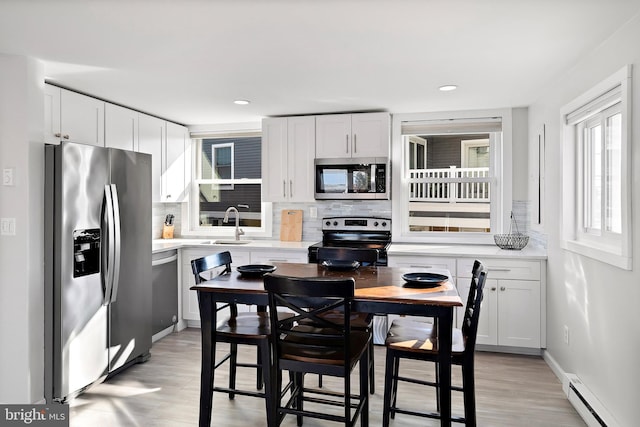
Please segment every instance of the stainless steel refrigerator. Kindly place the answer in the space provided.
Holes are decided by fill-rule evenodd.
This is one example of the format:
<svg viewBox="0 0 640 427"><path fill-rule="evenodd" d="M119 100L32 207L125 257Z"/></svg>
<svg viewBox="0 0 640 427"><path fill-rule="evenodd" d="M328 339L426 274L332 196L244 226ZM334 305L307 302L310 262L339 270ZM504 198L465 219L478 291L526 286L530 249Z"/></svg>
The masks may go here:
<svg viewBox="0 0 640 427"><path fill-rule="evenodd" d="M89 386L134 363L148 360L152 340L151 321L152 281L151 268L151 156L143 153L64 142L59 145L45 146L45 397L50 402L63 402L85 390Z"/></svg>

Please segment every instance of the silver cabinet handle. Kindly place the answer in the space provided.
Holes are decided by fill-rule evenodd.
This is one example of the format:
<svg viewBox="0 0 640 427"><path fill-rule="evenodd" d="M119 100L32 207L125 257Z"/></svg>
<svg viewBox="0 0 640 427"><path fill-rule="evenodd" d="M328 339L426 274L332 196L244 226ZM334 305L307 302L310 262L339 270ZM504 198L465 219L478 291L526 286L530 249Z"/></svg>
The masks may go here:
<svg viewBox="0 0 640 427"><path fill-rule="evenodd" d="M290 197L293 198L293 193L292 180L290 180Z"/></svg>
<svg viewBox="0 0 640 427"><path fill-rule="evenodd" d="M286 180L283 180L283 197L286 198Z"/></svg>
<svg viewBox="0 0 640 427"><path fill-rule="evenodd" d="M60 138L61 137L61 133L57 132L59 133L55 133L54 136Z"/></svg>
<svg viewBox="0 0 640 427"><path fill-rule="evenodd" d="M506 268L495 268L489 267L490 270L493 271L510 272L511 270L512 269Z"/></svg>
<svg viewBox="0 0 640 427"><path fill-rule="evenodd" d="M63 135L63 139L69 140L70 138L68 134L64 134L66 135Z"/></svg>
<svg viewBox="0 0 640 427"><path fill-rule="evenodd" d="M425 265L410 265L410 268L433 268L433 266Z"/></svg>
<svg viewBox="0 0 640 427"><path fill-rule="evenodd" d="M506 287L502 286L500 288L501 291L505 291L506 289Z"/></svg>
<svg viewBox="0 0 640 427"><path fill-rule="evenodd" d="M344 136L346 136L346 153L349 153L349 136L348 134Z"/></svg>
<svg viewBox="0 0 640 427"><path fill-rule="evenodd" d="M357 137L355 133L353 136L353 153L356 153L357 151Z"/></svg>
<svg viewBox="0 0 640 427"><path fill-rule="evenodd" d="M491 291L496 291L496 287L494 286L495 287L491 287Z"/></svg>

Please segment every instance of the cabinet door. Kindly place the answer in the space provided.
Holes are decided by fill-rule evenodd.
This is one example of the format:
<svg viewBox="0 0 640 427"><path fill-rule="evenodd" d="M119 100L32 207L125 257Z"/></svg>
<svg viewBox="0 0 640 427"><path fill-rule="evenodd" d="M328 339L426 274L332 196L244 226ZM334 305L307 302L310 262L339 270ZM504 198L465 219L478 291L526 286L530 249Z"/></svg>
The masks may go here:
<svg viewBox="0 0 640 427"><path fill-rule="evenodd" d="M477 343L487 345L498 345L498 295L497 291L498 287L498 280L486 279L483 298L481 305L477 336ZM457 285L460 296L465 304L467 299L470 287L470 279L464 278L459 278ZM457 308L457 322L458 328L461 328L464 317L464 308Z"/></svg>
<svg viewBox="0 0 640 427"><path fill-rule="evenodd" d="M63 140L99 146L104 146L104 101L93 98L63 89L61 89L61 113L60 118L62 137Z"/></svg>
<svg viewBox="0 0 640 427"><path fill-rule="evenodd" d="M204 250L187 250L183 251L182 262L182 270L183 310L183 319L190 321L200 321L199 309L197 296L197 292L190 289L195 283L190 264L191 260L204 256L218 252L222 252L226 249L217 246ZM250 251L243 251L231 250L232 262L232 268L242 265L250 264ZM219 313L220 316L228 315L228 313Z"/></svg>
<svg viewBox="0 0 640 427"><path fill-rule="evenodd" d="M115 148L132 151L135 151L138 146L138 112L117 105L106 103L105 108L105 147Z"/></svg>
<svg viewBox="0 0 640 427"><path fill-rule="evenodd" d="M171 122L166 122L166 133L165 160L163 176L163 182L164 184L161 199L167 202L179 202L185 200L187 196L185 185L185 150L188 133L186 128Z"/></svg>
<svg viewBox="0 0 640 427"><path fill-rule="evenodd" d="M161 201L162 176L163 152L163 145L165 138L165 132L166 128L165 121L149 115L138 113L138 147L137 151L150 154L152 155L152 202L156 203Z"/></svg>
<svg viewBox="0 0 640 427"><path fill-rule="evenodd" d="M498 344L505 346L540 348L541 329L540 324L540 285L539 281L517 280L498 280Z"/></svg>
<svg viewBox="0 0 640 427"><path fill-rule="evenodd" d="M388 158L390 153L390 117L388 113L365 113L351 115L352 137L352 157L383 157Z"/></svg>
<svg viewBox="0 0 640 427"><path fill-rule="evenodd" d="M335 115L326 115L316 116L316 158L347 158L351 157L351 114L337 114Z"/></svg>
<svg viewBox="0 0 640 427"><path fill-rule="evenodd" d="M305 117L291 117L287 119L287 157L289 201L296 202L314 202L314 193L315 177L314 168L315 146L315 118L311 116Z"/></svg>
<svg viewBox="0 0 640 427"><path fill-rule="evenodd" d="M287 186L288 174L288 170L287 147L287 137L288 131L287 122L287 118L267 118L262 120L262 186L263 200L269 202L281 202L287 200L288 190Z"/></svg>
<svg viewBox="0 0 640 427"><path fill-rule="evenodd" d="M61 131L60 114L61 88L47 84L45 84L45 100L44 104L45 116L44 122L45 128L45 143L50 144L57 144L62 140Z"/></svg>

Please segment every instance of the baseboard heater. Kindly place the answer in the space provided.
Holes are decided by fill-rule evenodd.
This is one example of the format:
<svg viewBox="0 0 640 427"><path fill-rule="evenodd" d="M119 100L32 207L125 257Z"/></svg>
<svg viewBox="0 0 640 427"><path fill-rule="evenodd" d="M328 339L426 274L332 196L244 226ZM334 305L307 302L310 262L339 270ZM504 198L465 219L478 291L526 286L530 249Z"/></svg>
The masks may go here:
<svg viewBox="0 0 640 427"><path fill-rule="evenodd" d="M568 399L585 422L590 427L619 427L611 415L596 397L580 379L576 374L566 374L563 389Z"/></svg>

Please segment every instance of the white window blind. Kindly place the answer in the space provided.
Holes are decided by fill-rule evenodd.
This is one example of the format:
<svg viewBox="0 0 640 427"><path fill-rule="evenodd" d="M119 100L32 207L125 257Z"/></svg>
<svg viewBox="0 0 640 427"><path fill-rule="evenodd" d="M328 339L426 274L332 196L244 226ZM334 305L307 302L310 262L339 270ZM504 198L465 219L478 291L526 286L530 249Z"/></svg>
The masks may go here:
<svg viewBox="0 0 640 427"><path fill-rule="evenodd" d="M586 120L595 115L616 104L621 102L622 96L622 89L620 84L615 87L583 105L577 109L565 115L565 121L567 125L574 125Z"/></svg>

